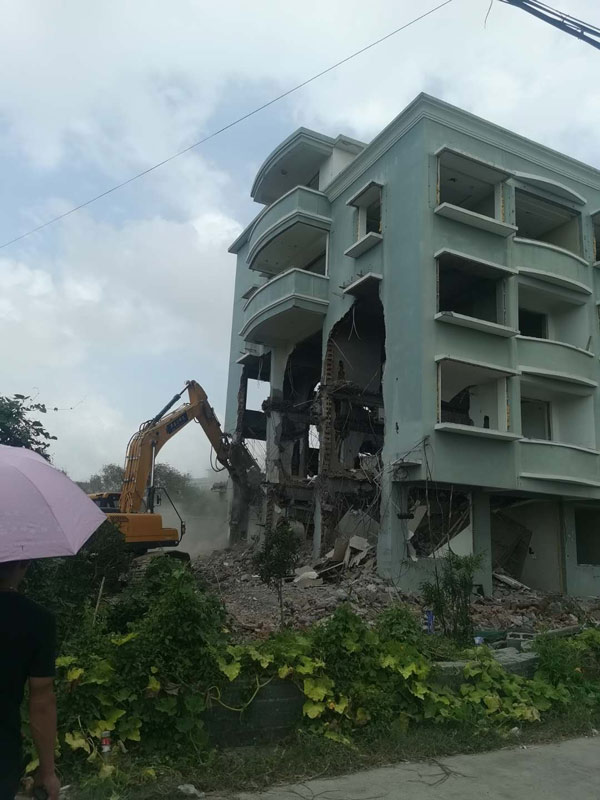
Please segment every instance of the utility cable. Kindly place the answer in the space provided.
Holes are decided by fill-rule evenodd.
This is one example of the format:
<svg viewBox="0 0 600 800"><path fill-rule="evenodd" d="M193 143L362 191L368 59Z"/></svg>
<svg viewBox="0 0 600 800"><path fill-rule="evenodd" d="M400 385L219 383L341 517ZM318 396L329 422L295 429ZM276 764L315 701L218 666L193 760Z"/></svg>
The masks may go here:
<svg viewBox="0 0 600 800"><path fill-rule="evenodd" d="M232 121L201 139L97 195L29 230L1 244L0 250L33 234L61 220L143 177L179 157L187 153L262 111L348 62L434 13L452 2L452 0L445 1L385 35L293 87L280 94L251 111Z"/></svg>

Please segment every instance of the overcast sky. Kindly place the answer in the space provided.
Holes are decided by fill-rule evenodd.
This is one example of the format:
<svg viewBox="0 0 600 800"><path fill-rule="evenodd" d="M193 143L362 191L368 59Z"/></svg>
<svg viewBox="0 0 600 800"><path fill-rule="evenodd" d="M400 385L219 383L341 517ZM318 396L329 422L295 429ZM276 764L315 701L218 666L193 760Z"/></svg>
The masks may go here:
<svg viewBox="0 0 600 800"><path fill-rule="evenodd" d="M41 232L0 251L0 394L25 393L61 410L47 414L46 426L59 437L53 448L55 463L80 480L110 461L122 462L127 441L141 421L153 415L191 377L203 384L221 419L224 413L234 262L226 247L259 210L248 194L256 169L276 144L300 125L368 141L422 90L596 166L600 166L600 52L496 0L483 27L489 0L455 0L442 10L200 148ZM437 0L306 0L302 3L182 0L100 0L0 0L0 244L162 159L432 7ZM163 452L161 459L201 477L208 466L208 445L195 425L180 434ZM600 25L600 8L595 0L555 0L561 9Z"/></svg>

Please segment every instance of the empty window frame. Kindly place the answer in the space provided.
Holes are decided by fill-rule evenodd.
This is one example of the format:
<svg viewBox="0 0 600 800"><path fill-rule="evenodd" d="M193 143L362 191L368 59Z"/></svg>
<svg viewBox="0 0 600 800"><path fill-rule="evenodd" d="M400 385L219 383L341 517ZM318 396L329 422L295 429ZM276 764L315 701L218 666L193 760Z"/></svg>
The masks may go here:
<svg viewBox="0 0 600 800"><path fill-rule="evenodd" d="M448 253L442 253L437 260L438 289L437 296L437 312L450 312L499 324L505 324L505 282L504 275L487 265Z"/></svg>
<svg viewBox="0 0 600 800"><path fill-rule="evenodd" d="M534 338L548 339L548 319L547 314L527 309L519 306L519 330L521 335Z"/></svg>
<svg viewBox="0 0 600 800"><path fill-rule="evenodd" d="M575 510L575 526L577 561L578 564L592 565L600 565L600 510L588 508L579 508Z"/></svg>
<svg viewBox="0 0 600 800"><path fill-rule="evenodd" d="M448 203L482 215L501 220L503 216L502 211L501 184L509 175L491 166L449 150L443 150L438 157L438 203Z"/></svg>
<svg viewBox="0 0 600 800"><path fill-rule="evenodd" d="M347 202L348 205L352 206L356 209L355 224L356 237L357 241L369 234L382 235L382 185L372 180Z"/></svg>
<svg viewBox="0 0 600 800"><path fill-rule="evenodd" d="M523 437L530 439L544 440L547 441L551 440L551 406L549 401L542 400L531 398L521 397L521 428Z"/></svg>
<svg viewBox="0 0 600 800"><path fill-rule="evenodd" d="M449 359L441 361L438 365L439 404L438 411L438 421L442 423L450 423L500 431L506 431L508 427L507 398L507 379L503 372Z"/></svg>
<svg viewBox="0 0 600 800"><path fill-rule="evenodd" d="M528 283L523 278L519 282L519 331L522 336L541 339L547 339L572 345L584 349L588 349L590 336L589 321L586 304L581 296L539 283Z"/></svg>
<svg viewBox="0 0 600 800"><path fill-rule="evenodd" d="M579 255L582 253L582 243L580 214L566 206L555 203L520 189L515 189L515 212L518 237L543 242L557 246Z"/></svg>
<svg viewBox="0 0 600 800"><path fill-rule="evenodd" d="M541 439L567 445L572 445L594 449L595 444L594 400L591 391L582 390L578 387L568 390L549 380L523 375L521 379L521 397L528 402L521 405L522 423L522 435L526 438ZM543 422L543 414L547 414L547 422ZM539 404L536 408L534 404L536 400Z"/></svg>

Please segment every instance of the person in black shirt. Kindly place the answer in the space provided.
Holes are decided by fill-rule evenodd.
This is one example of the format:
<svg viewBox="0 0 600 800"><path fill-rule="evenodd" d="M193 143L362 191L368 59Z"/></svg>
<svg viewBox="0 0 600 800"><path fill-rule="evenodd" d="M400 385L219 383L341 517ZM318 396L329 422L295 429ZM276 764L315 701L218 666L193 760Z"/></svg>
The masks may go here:
<svg viewBox="0 0 600 800"><path fill-rule="evenodd" d="M23 766L20 711L26 683L29 682L29 716L32 735L39 759L39 767L36 777L36 784L44 787L50 800L58 800L60 785L55 772L54 751L56 736L56 704L53 685L55 661L55 624L53 615L17 591L28 567L28 562L0 563L0 800L13 800L18 788Z"/></svg>

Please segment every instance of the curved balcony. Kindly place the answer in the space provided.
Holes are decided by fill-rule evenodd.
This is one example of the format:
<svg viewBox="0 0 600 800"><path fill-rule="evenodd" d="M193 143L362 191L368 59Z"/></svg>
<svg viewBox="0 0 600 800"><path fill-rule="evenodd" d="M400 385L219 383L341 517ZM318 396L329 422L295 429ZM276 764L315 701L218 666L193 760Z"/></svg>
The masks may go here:
<svg viewBox="0 0 600 800"><path fill-rule="evenodd" d="M268 207L256 222L250 235L247 262L252 269L271 274L277 274L290 268L299 268L309 263L325 251L327 233L331 225L331 213L329 201L323 193L304 187L298 186Z"/></svg>
<svg viewBox="0 0 600 800"><path fill-rule="evenodd" d="M587 262L578 255L551 244L534 240L515 237L513 241L513 263L521 274L547 281L571 290L589 294L588 281Z"/></svg>
<svg viewBox="0 0 600 800"><path fill-rule="evenodd" d="M517 336L518 365L521 371L547 378L565 381L594 388L597 384L596 377L596 362L593 354L571 345L551 340Z"/></svg>
<svg viewBox="0 0 600 800"><path fill-rule="evenodd" d="M277 276L264 285L248 300L244 309L244 323L239 335L247 341L271 345L287 341L292 342L301 341L321 329L328 306L328 290L329 279L324 276L297 269L291 269Z"/></svg>
<svg viewBox="0 0 600 800"><path fill-rule="evenodd" d="M595 487L600 487L600 458L597 452L581 447L553 442L523 439L519 444L521 460L521 466L520 475L521 479L548 481L553 485L559 483Z"/></svg>

